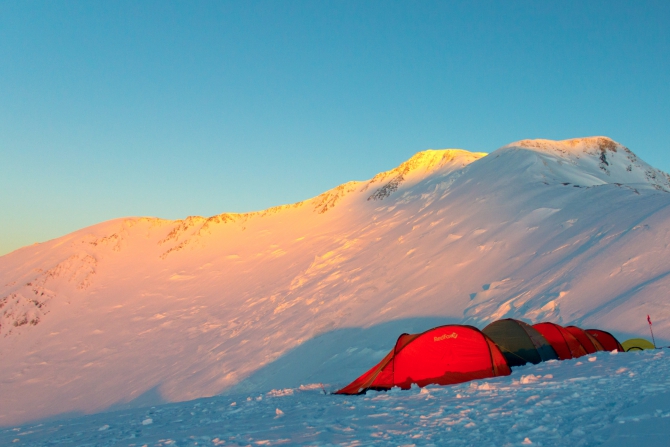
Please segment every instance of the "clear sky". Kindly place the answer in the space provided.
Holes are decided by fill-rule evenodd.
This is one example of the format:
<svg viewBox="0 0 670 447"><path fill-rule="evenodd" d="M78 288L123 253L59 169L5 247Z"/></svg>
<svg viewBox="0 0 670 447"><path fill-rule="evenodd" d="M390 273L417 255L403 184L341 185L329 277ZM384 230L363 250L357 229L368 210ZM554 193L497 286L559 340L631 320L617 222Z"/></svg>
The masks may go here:
<svg viewBox="0 0 670 447"><path fill-rule="evenodd" d="M362 180L395 166L422 149L455 148L488 152L522 138L560 139L607 134L656 167L670 172L670 3L666 1L403 1L153 1L0 1L0 255L29 244L44 241L105 220L126 216L154 216L172 219L256 210L306 199L349 180Z"/></svg>

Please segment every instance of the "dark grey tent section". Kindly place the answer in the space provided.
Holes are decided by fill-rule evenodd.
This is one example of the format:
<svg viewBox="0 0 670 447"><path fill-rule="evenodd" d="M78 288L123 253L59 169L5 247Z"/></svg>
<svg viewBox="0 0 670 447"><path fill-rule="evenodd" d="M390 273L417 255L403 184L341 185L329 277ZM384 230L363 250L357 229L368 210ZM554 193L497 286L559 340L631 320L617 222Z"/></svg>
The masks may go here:
<svg viewBox="0 0 670 447"><path fill-rule="evenodd" d="M530 363L536 364L546 360L558 359L557 354L545 338L535 329L531 326L521 321L513 319L502 319L494 322L485 327L482 331L498 345L506 359L510 367L515 366L520 366Z"/></svg>

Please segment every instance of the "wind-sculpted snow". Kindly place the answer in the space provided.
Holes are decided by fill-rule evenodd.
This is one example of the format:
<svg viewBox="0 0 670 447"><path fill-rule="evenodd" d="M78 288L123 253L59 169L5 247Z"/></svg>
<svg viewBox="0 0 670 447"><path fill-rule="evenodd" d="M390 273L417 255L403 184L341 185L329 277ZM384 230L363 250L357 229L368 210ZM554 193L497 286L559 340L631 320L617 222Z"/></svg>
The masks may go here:
<svg viewBox="0 0 670 447"><path fill-rule="evenodd" d="M44 243L23 248L0 258L0 426L68 412L94 413L116 406L182 401L229 392L266 392L273 388L294 388L303 383L325 382L343 386L375 364L391 348L400 332L419 332L442 323L466 323L480 327L497 318L512 317L606 329L623 339L649 334L645 315L651 314L657 339L670 340L668 296L670 289L670 197L666 175L651 168L618 143L601 137L560 142L538 140L513 143L486 156L455 150L422 152L402 165L366 181L346 183L314 198L253 213L192 217L177 221L149 218L125 218L102 223Z"/></svg>
<svg viewBox="0 0 670 447"><path fill-rule="evenodd" d="M306 384L293 388L269 390L263 393L241 394L208 398L190 402L133 409L0 430L1 445L44 446L117 445L178 446L318 445L491 446L625 446L644 445L650 447L665 446L670 436L670 354L663 350L613 354L604 352L574 360L515 368L511 376L477 381L447 387L431 386L404 391L397 389L386 392L371 391L361 396L324 395L320 384Z"/></svg>

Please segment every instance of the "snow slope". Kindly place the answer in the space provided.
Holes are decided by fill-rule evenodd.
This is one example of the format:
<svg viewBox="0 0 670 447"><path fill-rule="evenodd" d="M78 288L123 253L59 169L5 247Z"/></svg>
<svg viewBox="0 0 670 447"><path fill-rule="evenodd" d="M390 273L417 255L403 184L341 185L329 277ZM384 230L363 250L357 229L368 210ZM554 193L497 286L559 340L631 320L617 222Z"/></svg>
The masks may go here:
<svg viewBox="0 0 670 447"><path fill-rule="evenodd" d="M110 409L183 401L222 393L265 392L274 388L295 388L304 383L323 383L330 389L346 384L383 357L401 332L417 332L439 324L461 322L482 327L494 319L511 316L535 322L542 320L607 329L623 339L632 335L647 337L646 314L652 314L657 339L670 341L669 273L670 181L667 175L647 165L624 147L604 137L562 141L524 140L502 148L488 155L457 150L421 152L397 168L363 182L350 182L307 201L254 213L196 217L173 221L151 218L129 218L110 221L0 257L0 425L10 425L56 415L92 413Z"/></svg>
<svg viewBox="0 0 670 447"><path fill-rule="evenodd" d="M564 362L553 361L514 369L511 376L478 381L445 387L434 386L406 391L370 392L363 396L322 395L321 387L310 385L258 393L221 396L180 403L128 410L12 428L0 429L0 444L26 446L115 446L174 446L331 445L468 446L628 446L665 447L670 436L670 354L665 350L617 354L602 353Z"/></svg>

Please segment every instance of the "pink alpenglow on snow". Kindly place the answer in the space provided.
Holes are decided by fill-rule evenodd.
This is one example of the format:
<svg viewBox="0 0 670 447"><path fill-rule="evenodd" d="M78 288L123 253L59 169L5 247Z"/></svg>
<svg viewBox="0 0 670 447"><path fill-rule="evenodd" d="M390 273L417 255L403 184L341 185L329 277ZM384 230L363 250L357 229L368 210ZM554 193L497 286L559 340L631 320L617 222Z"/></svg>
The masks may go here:
<svg viewBox="0 0 670 447"><path fill-rule="evenodd" d="M262 393L322 382L328 392L341 388L385 357L399 333L418 333L443 324L468 324L481 328L502 317L602 328L621 339L648 334L646 315L654 312L654 334L662 340L670 340L669 309L663 303L670 290L670 234L670 179L635 156L633 152L605 136L562 141L522 140L487 154L455 150L422 151L397 168L365 181L350 182L302 202L247 214L224 214L173 221L146 217L123 218L102 223L44 243L22 248L0 258L0 425L7 426L68 413L89 413L183 401L226 393ZM279 407L282 421L290 420L291 409L275 404L271 417Z"/></svg>

